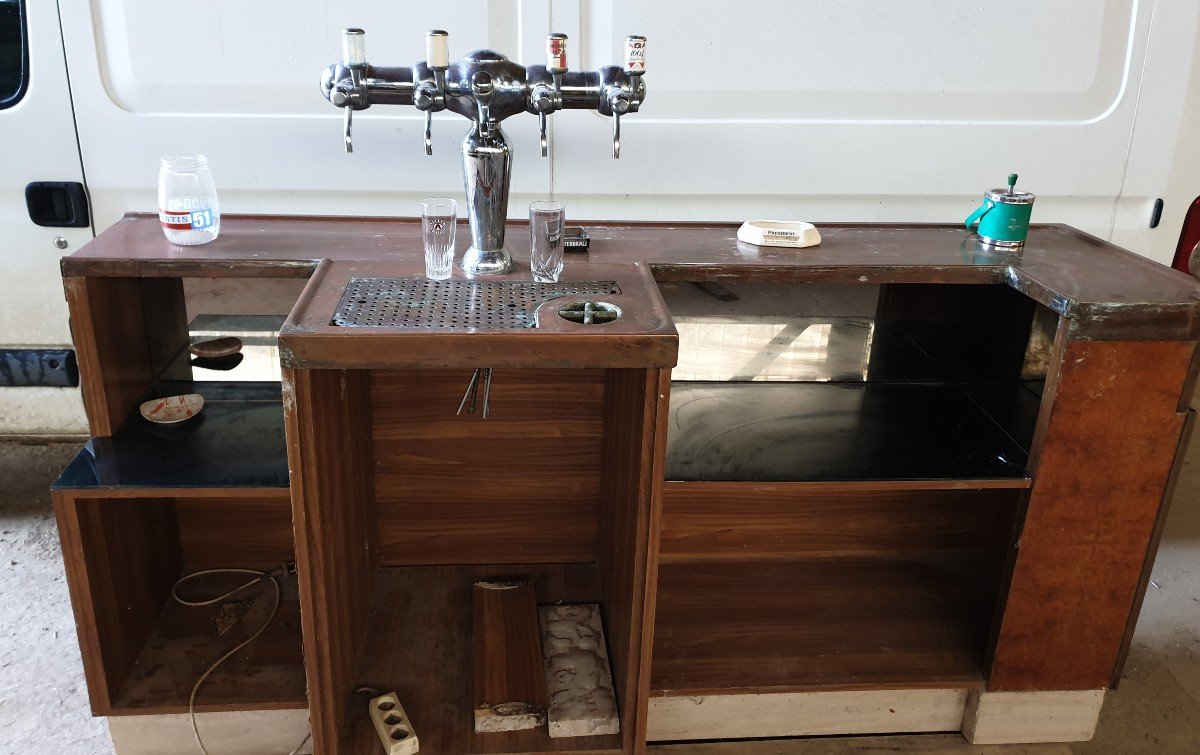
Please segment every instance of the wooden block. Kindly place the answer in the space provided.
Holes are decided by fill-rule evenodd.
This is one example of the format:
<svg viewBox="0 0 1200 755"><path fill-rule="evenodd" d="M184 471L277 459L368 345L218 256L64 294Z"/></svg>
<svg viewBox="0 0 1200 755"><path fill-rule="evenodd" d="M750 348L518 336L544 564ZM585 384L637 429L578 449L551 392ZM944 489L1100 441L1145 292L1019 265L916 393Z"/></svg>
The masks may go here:
<svg viewBox="0 0 1200 755"><path fill-rule="evenodd" d="M481 581L474 584L473 601L474 688L474 729L480 733L521 730L535 728L545 723L546 696L535 590L531 581Z"/></svg>
<svg viewBox="0 0 1200 755"><path fill-rule="evenodd" d="M963 689L896 689L876 690L654 697L650 699L648 715L648 740L669 741L890 733L930 732L954 730L961 726L968 691Z"/></svg>
<svg viewBox="0 0 1200 755"><path fill-rule="evenodd" d="M550 737L573 737L620 733L620 727L608 656L599 607L595 604L541 606L539 612L545 668L545 682L549 701L548 728Z"/></svg>
<svg viewBox="0 0 1200 755"><path fill-rule="evenodd" d="M418 737L413 729L411 721L394 692L370 699L369 708L370 717L386 753L390 755L411 755L418 752L420 748Z"/></svg>
<svg viewBox="0 0 1200 755"><path fill-rule="evenodd" d="M1094 734L1105 694L1104 690L1074 691L984 692L972 691L968 699L962 727L963 735L973 744L1027 744L1089 741Z"/></svg>

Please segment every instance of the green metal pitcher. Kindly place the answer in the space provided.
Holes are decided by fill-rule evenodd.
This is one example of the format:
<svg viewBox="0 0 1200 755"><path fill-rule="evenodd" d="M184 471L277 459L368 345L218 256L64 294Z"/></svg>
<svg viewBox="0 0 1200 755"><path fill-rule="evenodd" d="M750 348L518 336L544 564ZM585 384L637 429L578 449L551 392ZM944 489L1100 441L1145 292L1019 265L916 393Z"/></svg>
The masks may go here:
<svg viewBox="0 0 1200 755"><path fill-rule="evenodd" d="M965 226L969 231L978 222L978 238L986 244L994 247L1011 249L1022 247L1027 237L1033 203L1036 197L1032 193L1014 190L1018 174L1009 174L1009 184L1007 188L990 189L985 192L983 202L965 221Z"/></svg>

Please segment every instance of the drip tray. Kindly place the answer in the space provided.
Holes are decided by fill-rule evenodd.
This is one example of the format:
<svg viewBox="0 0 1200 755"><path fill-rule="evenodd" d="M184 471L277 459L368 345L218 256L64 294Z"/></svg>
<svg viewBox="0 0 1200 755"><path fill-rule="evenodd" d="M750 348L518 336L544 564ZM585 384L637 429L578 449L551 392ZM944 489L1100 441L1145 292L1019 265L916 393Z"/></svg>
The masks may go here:
<svg viewBox="0 0 1200 755"><path fill-rule="evenodd" d="M563 297L586 297L621 293L616 281L562 281L554 283L541 283L530 281L512 281L430 280L421 276L402 277L350 278L331 322L333 326L444 329L519 329L536 327L536 309L547 300Z"/></svg>

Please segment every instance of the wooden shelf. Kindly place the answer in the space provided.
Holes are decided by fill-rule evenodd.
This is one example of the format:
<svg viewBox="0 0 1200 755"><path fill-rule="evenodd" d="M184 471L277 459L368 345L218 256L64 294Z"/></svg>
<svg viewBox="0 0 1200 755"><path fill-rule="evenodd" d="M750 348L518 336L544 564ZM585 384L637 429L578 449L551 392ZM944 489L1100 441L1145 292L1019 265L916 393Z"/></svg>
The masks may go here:
<svg viewBox="0 0 1200 755"><path fill-rule="evenodd" d="M178 426L155 425L134 414L113 436L93 438L55 482L55 489L105 489L122 490L208 488L288 488L289 479L279 383L193 382L160 382L149 398L194 392L205 396L205 407L200 416Z"/></svg>
<svg viewBox="0 0 1200 755"><path fill-rule="evenodd" d="M195 680L217 659L262 624L270 611L273 590L265 584L260 588L250 588L232 598L236 600L255 600L236 625L220 637L213 622L216 606L187 608L169 597L148 638L116 694L110 715L179 713L188 711L188 699ZM290 709L307 707L299 602L295 577L280 577L283 599L273 622L256 641L226 661L208 677L196 697L196 711ZM246 580L245 575L198 578L183 586L183 596L217 594Z"/></svg>
<svg viewBox="0 0 1200 755"><path fill-rule="evenodd" d="M436 753L508 753L577 751L598 752L621 752L620 735L552 739L543 728L516 732L477 734L473 732L472 585L481 578L528 577L535 581L538 602L598 602L601 581L595 564L539 564L535 565L400 567L378 569L366 636L358 667L358 684L384 693L395 691L411 719L424 751ZM371 752L379 748L378 739L366 714L367 694L352 700L349 713L354 720L345 752Z"/></svg>
<svg viewBox="0 0 1200 755"><path fill-rule="evenodd" d="M982 665L995 588L971 582L969 564L951 559L923 563L884 559L662 564L660 568L651 684L652 696L672 696L862 688L908 687L945 688L982 686Z"/></svg>
<svg viewBox="0 0 1200 755"><path fill-rule="evenodd" d="M1027 487L1027 450L958 385L947 383L851 383L673 382L666 468L668 480L775 482L885 480L994 480L1003 487Z"/></svg>

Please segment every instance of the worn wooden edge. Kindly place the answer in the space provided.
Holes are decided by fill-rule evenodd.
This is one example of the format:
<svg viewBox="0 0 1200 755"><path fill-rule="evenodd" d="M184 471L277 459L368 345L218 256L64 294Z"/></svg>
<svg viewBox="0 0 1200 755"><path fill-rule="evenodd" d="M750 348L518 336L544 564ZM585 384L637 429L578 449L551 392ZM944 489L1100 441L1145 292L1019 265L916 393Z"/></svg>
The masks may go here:
<svg viewBox="0 0 1200 755"><path fill-rule="evenodd" d="M1028 489L1032 484L1032 477L1005 478L902 480L755 482L727 481L687 481L665 480L664 485L667 492L719 495L723 492L741 492L748 491L754 494L771 494L838 492L842 493L951 490Z"/></svg>
<svg viewBox="0 0 1200 755"><path fill-rule="evenodd" d="M1105 690L1085 690L1081 691L975 692L969 694L963 718L962 731L965 738L973 745L1059 743L1089 741L1094 735L1105 695Z"/></svg>
<svg viewBox="0 0 1200 755"><path fill-rule="evenodd" d="M54 485L51 490L88 498L103 499L173 498L182 499L213 499L236 498L276 500L284 504L290 501L290 487L106 487L74 487L63 485Z"/></svg>
<svg viewBox="0 0 1200 755"><path fill-rule="evenodd" d="M647 736L650 741L676 741L895 733L960 731L968 695L965 689L925 689L899 688L888 690L874 689L851 691L803 692L753 694L721 694L681 697L658 697L650 701Z"/></svg>

